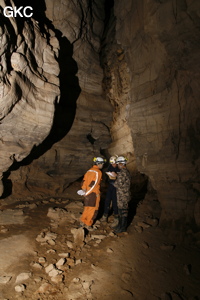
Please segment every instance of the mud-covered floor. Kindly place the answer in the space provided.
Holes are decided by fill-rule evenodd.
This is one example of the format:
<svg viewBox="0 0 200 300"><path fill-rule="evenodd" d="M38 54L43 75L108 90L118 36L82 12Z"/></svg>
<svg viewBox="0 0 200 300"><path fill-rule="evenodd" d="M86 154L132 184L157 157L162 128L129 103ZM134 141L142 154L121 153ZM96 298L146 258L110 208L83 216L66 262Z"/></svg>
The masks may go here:
<svg viewBox="0 0 200 300"><path fill-rule="evenodd" d="M200 299L200 268L199 249L193 238L188 244L178 244L169 240L169 236L160 229L154 215L158 202L149 194L137 207L136 212L127 232L117 235L113 234L110 224L97 222L95 231L89 232L79 227L79 218L83 208L81 197L76 195L77 185L75 184L68 189L66 198L47 198L36 199L28 197L22 201L13 198L1 199L0 214L0 300L23 299L32 299L36 300L49 299L64 299L68 300L78 299L127 300L131 299L142 300L196 300ZM108 222L112 221L111 215Z"/></svg>

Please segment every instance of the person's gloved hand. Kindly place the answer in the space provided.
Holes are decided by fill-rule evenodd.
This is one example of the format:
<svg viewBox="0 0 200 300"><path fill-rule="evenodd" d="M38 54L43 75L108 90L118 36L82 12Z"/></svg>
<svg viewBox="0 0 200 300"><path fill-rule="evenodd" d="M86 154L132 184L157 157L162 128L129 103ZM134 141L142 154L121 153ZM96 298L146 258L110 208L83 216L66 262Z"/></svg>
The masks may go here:
<svg viewBox="0 0 200 300"><path fill-rule="evenodd" d="M84 196L85 195L85 191L81 189L82 190L78 190L77 193L79 195Z"/></svg>

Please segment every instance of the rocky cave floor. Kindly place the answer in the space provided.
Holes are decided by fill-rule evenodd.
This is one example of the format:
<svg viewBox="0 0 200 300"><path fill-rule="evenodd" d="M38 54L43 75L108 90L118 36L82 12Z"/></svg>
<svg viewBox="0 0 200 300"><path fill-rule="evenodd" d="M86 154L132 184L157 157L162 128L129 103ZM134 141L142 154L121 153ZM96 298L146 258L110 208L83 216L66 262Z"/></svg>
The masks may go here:
<svg viewBox="0 0 200 300"><path fill-rule="evenodd" d="M110 227L111 215L108 223L95 222L96 230L89 232L79 226L79 218L83 208L82 199L75 193L79 188L76 182L67 190L65 198L40 198L28 197L23 201L12 197L0 200L0 300L23 299L43 300L48 299L60 299L73 300L78 299L127 300L131 299L142 300L187 300L200 300L200 259L198 242L191 238L189 243L180 244L172 242L167 233L162 231L158 225L158 219L154 216L159 202L151 195L146 195L145 199L137 205L136 212L128 228L128 232L115 235Z"/></svg>

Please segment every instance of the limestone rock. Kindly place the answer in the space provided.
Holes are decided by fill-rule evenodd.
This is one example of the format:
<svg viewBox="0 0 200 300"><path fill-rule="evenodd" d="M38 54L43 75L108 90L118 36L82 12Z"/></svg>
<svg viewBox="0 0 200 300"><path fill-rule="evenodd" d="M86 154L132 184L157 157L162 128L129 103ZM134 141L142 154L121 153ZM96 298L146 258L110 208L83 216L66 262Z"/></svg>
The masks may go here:
<svg viewBox="0 0 200 300"><path fill-rule="evenodd" d="M27 273L23 272L25 273L21 273L17 276L16 280L16 284L17 283L21 282L30 278L32 274L30 273L32 272L25 272Z"/></svg>
<svg viewBox="0 0 200 300"><path fill-rule="evenodd" d="M176 4L176 15L174 15L172 1L136 1L128 0L125 7L122 1L116 1L109 22L109 27L103 45L105 50L101 57L106 77L104 81L105 92L114 107L113 120L111 127L112 142L108 149L111 155L116 153L128 156L129 160L128 168L132 171L136 168L141 172L147 175L153 187L157 192L162 208L160 224L164 226L175 227L180 230L192 223L195 215L195 222L199 227L198 192L194 187L198 185L199 179L199 145L200 141L199 130L199 111L198 102L200 91L198 82L200 62L198 58L200 54L199 27L194 24L200 7L198 1L188 2L180 2Z"/></svg>
<svg viewBox="0 0 200 300"><path fill-rule="evenodd" d="M56 267L58 268L64 265L66 261L66 259L65 258L61 258L58 262L57 260Z"/></svg>
<svg viewBox="0 0 200 300"><path fill-rule="evenodd" d="M62 258L66 258L70 256L70 254L68 253L59 253L58 255Z"/></svg>
<svg viewBox="0 0 200 300"><path fill-rule="evenodd" d="M45 87L45 99L49 97L48 107L45 107L46 103L41 101L41 105L47 112L42 114L46 125L44 129L40 126L42 132L45 140L45 130L50 124L51 128L50 134L41 147L35 148L30 157L32 164L28 167L21 167L20 170L13 171L10 177L13 183L13 193L19 194L23 189L24 192L41 193L48 195L63 195L67 186L72 182L82 176L92 164L92 160L94 156L100 155L101 149L106 149L111 141L109 127L112 117L112 107L108 100L104 98L102 86L103 74L99 59L100 43L104 26L104 7L103 2L96 1L92 4L93 10L90 10L90 2L81 2L77 5L70 1L61 2L58 0L54 1L46 1L46 16L58 31L62 32L62 37L58 37L58 44L56 38L56 34L49 30L50 34L49 44L53 45L53 50L41 43L37 42L38 50L38 55L37 57L39 69L50 82L58 76L56 53L59 52L60 83L61 95L59 105L55 99L55 91L49 98L50 88ZM48 112L51 107L53 96L56 103L56 112L52 111L51 120L51 125ZM32 132L33 140L36 141L36 132ZM40 54L41 47L44 51ZM28 156L24 152L24 157ZM91 11L91 15L87 12ZM84 22L85 26L81 26ZM35 142L36 145L40 144Z"/></svg>
<svg viewBox="0 0 200 300"><path fill-rule="evenodd" d="M0 284L5 284L9 282L12 278L12 276L0 276Z"/></svg>
<svg viewBox="0 0 200 300"><path fill-rule="evenodd" d="M24 284L20 284L20 285L15 286L15 291L17 292L21 292L25 291L26 287Z"/></svg>
<svg viewBox="0 0 200 300"><path fill-rule="evenodd" d="M49 208L47 216L52 219L54 220L58 220L66 216L67 212L65 209L59 208Z"/></svg>
<svg viewBox="0 0 200 300"><path fill-rule="evenodd" d="M77 246L83 245L83 244L85 237L85 232L83 228L77 228L79 229L73 228L75 229L71 229L71 233L72 233L74 238L74 242L76 245Z"/></svg>
<svg viewBox="0 0 200 300"><path fill-rule="evenodd" d="M1 122L0 139L1 146L0 165L0 174L6 171L15 162L20 162L30 153L34 146L39 145L47 136L51 130L55 107L54 104L58 100L60 95L58 73L59 68L53 51L47 41L46 36L48 32L42 35L37 23L32 19L32 23L24 22L23 27L20 31L16 18L7 18L7 23L2 24L1 47L1 72L0 95L0 118ZM51 68L44 67L48 60L51 62ZM12 26L16 30L9 31ZM0 4L5 6L4 0ZM9 52L9 56L4 54Z"/></svg>

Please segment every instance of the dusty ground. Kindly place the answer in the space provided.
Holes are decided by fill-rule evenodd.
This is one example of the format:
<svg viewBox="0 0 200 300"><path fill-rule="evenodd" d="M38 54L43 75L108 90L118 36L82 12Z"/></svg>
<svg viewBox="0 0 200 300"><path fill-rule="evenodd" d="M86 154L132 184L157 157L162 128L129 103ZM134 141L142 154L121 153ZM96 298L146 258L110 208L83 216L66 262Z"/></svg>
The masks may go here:
<svg viewBox="0 0 200 300"><path fill-rule="evenodd" d="M82 202L80 197L76 195L77 185L70 187L66 198L35 199L30 197L21 202L11 199L1 200L0 231L0 300L7 299L65 299L120 300L134 299L139 300L176 300L181 299L186 300L200 300L200 266L199 249L193 240L190 244L179 245L171 241L168 236L162 232L157 223L158 202L150 195L137 205L136 214L128 228L128 232L117 235L113 234L109 223L96 223L97 229L91 233L79 228L78 220L82 210ZM58 272L55 276L51 276L45 269L52 264ZM79 233L76 240L74 232ZM55 265L61 258L60 265ZM109 222L113 221L111 215ZM51 239L46 238L49 234Z"/></svg>

